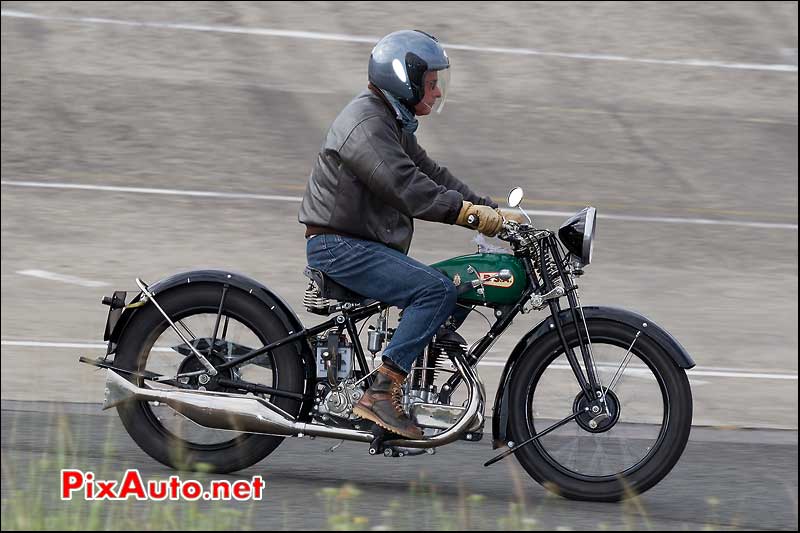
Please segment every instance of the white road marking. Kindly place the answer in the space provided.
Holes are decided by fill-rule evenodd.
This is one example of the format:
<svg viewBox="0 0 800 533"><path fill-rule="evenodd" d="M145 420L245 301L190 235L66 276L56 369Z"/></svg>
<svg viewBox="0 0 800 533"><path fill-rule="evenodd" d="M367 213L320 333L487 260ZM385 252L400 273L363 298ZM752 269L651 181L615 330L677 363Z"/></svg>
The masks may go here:
<svg viewBox="0 0 800 533"><path fill-rule="evenodd" d="M107 350L107 343L101 343L56 342L36 341L18 341L4 340L0 342L4 346L26 347L33 348L67 348L93 350ZM169 347L154 347L152 351L160 352L177 353Z"/></svg>
<svg viewBox="0 0 800 533"><path fill-rule="evenodd" d="M48 16L13 10L0 10L0 15L6 17L90 24L104 24L146 28L193 31L238 34L317 40L374 44L378 41L380 37L277 29L179 23L134 21L91 17L70 17ZM513 55L523 55L585 60L626 62L647 64L749 70L785 72L797 72L797 65L785 64L759 64L696 59L649 59L607 54L554 52L525 48L497 47L486 47L448 43L442 43L446 49Z"/></svg>
<svg viewBox="0 0 800 533"><path fill-rule="evenodd" d="M57 342L29 341L21 341L1 340L0 345L4 346L27 347L56 348L92 349L107 349L107 344L85 343Z"/></svg>
<svg viewBox="0 0 800 533"><path fill-rule="evenodd" d="M181 190L154 188L129 187L94 185L67 183L58 183L0 180L1 185L27 187L102 191L127 193L184 196L218 198L243 199L270 200L292 202L300 202L302 197L254 194L248 193L232 193L189 190Z"/></svg>
<svg viewBox="0 0 800 533"><path fill-rule="evenodd" d="M739 63L711 60L689 59L676 59L672 60L658 59L636 58L625 56L604 54L549 52L531 49L494 47L482 47L448 44L443 43L444 48L471 51L520 55L530 55L589 60L628 62L662 65L686 66L748 70L760 70L786 72L797 72L797 65L781 64L763 64Z"/></svg>
<svg viewBox="0 0 800 533"><path fill-rule="evenodd" d="M752 379L798 380L798 374L754 372L742 369L717 370L713 367L696 367L687 372L690 378L698 376ZM55 342L23 340L1 340L0 345L5 346L41 348L65 348L95 350L107 350L107 344L103 343ZM480 362L478 366L501 367L505 366L505 361L495 360L485 360ZM631 375L640 375L647 369L631 366L626 369L626 372L630 371ZM551 368L562 370L571 370L568 364L555 364ZM154 349L161 352L172 352L171 348L164 347ZM613 365L606 365L600 364L599 368L609 368Z"/></svg>
<svg viewBox="0 0 800 533"><path fill-rule="evenodd" d="M113 192L216 198L241 199L292 202L301 202L303 197L291 196L255 194L247 193L233 193L191 190L111 186L67 183L0 180L0 185L33 188L46 188ZM654 217L630 215L606 214L597 214L598 219L662 223L705 225L719 225L758 228L798 230L798 224L757 222L753 221L666 217ZM571 216L576 212L535 210L525 211L531 216L557 217L562 218Z"/></svg>
<svg viewBox="0 0 800 533"><path fill-rule="evenodd" d="M687 371L689 377L697 376L720 377L735 378L758 379L798 380L798 374L785 374L742 371L732 369L724 371L704 369L703 367L696 367ZM480 361L478 366L501 367L505 367L505 361L489 360ZM644 372L650 372L642 368L629 366L625 371L636 375L640 375ZM571 370L570 366L566 364L554 364L549 368L561 370ZM611 368L611 365L598 365L599 368Z"/></svg>
<svg viewBox="0 0 800 533"><path fill-rule="evenodd" d="M42 270L30 269L28 270L17 271L18 274L45 279L48 280L83 286L92 288L108 286L109 284L105 282L96 281L83 279L78 277L50 272Z"/></svg>
<svg viewBox="0 0 800 533"><path fill-rule="evenodd" d="M694 218L639 216L631 215L603 214L597 213L597 219L646 222L656 222L672 224L719 225L728 225L758 228L783 229L798 230L798 224L756 222ZM551 216L568 217L574 215L576 212L559 212L535 210L527 210L528 216Z"/></svg>

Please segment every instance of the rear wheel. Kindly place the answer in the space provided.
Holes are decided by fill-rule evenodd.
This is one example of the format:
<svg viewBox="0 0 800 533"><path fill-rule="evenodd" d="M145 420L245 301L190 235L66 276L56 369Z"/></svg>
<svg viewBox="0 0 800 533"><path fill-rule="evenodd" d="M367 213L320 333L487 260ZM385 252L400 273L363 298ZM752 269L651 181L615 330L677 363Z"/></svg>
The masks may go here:
<svg viewBox="0 0 800 533"><path fill-rule="evenodd" d="M156 460L176 469L231 472L253 465L271 453L283 441L282 437L205 428L191 421L160 402L136 401L120 405L118 413L127 431L142 449ZM221 314L219 312L223 289L221 285L199 284L171 290L157 297L158 303L189 341L213 363L217 364L289 335L281 321L258 300L245 292L232 288L226 291ZM120 340L114 366L129 370L155 372L167 376L204 369L181 338L177 335L154 305L149 304L136 312ZM228 392L242 392L224 388L217 383L217 379L242 380L296 393L303 393L303 371L300 356L291 344L266 354L241 367L226 370L206 381L195 376L182 379L183 384L194 389ZM301 404L296 400L280 397L261 396L292 415L297 415ZM146 386L171 388L167 385L148 381ZM137 385L142 386L143 381L138 377Z"/></svg>
<svg viewBox="0 0 800 533"><path fill-rule="evenodd" d="M678 461L689 437L692 414L692 397L685 371L677 366L659 345L643 334L634 342L637 332L635 328L615 322L594 319L588 321L593 354L608 409L607 414L600 401L588 401L576 381L557 335L550 335L534 346L515 372L510 385L510 430L514 442L523 442L560 420L576 412L582 412L580 416L541 438L520 448L515 454L522 465L531 476L550 490L568 498L593 501L616 501L644 492L660 481ZM566 339L581 360L575 327L571 325L565 328ZM625 365L626 353L633 342L629 361Z"/></svg>

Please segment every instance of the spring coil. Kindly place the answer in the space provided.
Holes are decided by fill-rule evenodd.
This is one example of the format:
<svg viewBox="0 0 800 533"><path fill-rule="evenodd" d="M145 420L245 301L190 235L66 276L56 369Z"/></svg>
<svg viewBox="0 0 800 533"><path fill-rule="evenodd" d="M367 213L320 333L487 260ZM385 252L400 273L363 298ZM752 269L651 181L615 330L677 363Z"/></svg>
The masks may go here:
<svg viewBox="0 0 800 533"><path fill-rule="evenodd" d="M563 287L563 281L560 276L559 271L550 249L546 247L545 250L545 269L554 287ZM531 255L533 259L534 272L540 280L544 281L544 277L542 275L542 258L540 241L533 240L531 248L533 252Z"/></svg>
<svg viewBox="0 0 800 533"><path fill-rule="evenodd" d="M428 353L426 369L417 371L419 372L417 384L422 388L426 389L435 384L439 374L439 369L449 368L450 359L450 355L454 353L459 353L464 354L464 347L457 342L448 340L436 340L429 348ZM416 367L423 368L424 359L422 355L417 358Z"/></svg>
<svg viewBox="0 0 800 533"><path fill-rule="evenodd" d="M314 312L325 311L334 303L329 299L323 298L317 284L310 280L308 287L305 290L303 300L303 304L309 312Z"/></svg>

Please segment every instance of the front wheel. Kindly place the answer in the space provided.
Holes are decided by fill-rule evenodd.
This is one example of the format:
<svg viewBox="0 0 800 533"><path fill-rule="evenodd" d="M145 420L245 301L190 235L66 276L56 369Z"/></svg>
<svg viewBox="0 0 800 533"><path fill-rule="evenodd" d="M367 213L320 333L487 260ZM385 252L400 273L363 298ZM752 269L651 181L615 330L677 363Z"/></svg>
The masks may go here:
<svg viewBox="0 0 800 533"><path fill-rule="evenodd" d="M689 437L692 417L692 394L685 372L675 364L664 349L643 333L636 339L637 329L617 322L594 318L587 321L593 356L601 387L593 391L596 397L605 396L605 406L599 401L589 402L579 387L557 335L549 335L531 347L515 371L510 384L509 413L510 433L514 442L523 442L560 420L576 412L583 413L575 419L515 452L520 463L533 478L550 490L567 498L590 501L618 501L646 491L666 476L680 458ZM578 336L572 323L563 329L567 340L581 362Z"/></svg>

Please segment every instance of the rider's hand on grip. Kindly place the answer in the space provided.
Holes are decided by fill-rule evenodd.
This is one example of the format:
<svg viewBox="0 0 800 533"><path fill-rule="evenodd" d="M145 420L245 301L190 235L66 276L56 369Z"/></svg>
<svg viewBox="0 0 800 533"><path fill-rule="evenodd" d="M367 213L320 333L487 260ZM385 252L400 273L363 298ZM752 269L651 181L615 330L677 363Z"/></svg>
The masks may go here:
<svg viewBox="0 0 800 533"><path fill-rule="evenodd" d="M468 201L464 201L460 212L456 221L456 224L475 229L488 236L493 237L502 229L503 219L499 212L490 206L479 205L475 205Z"/></svg>

